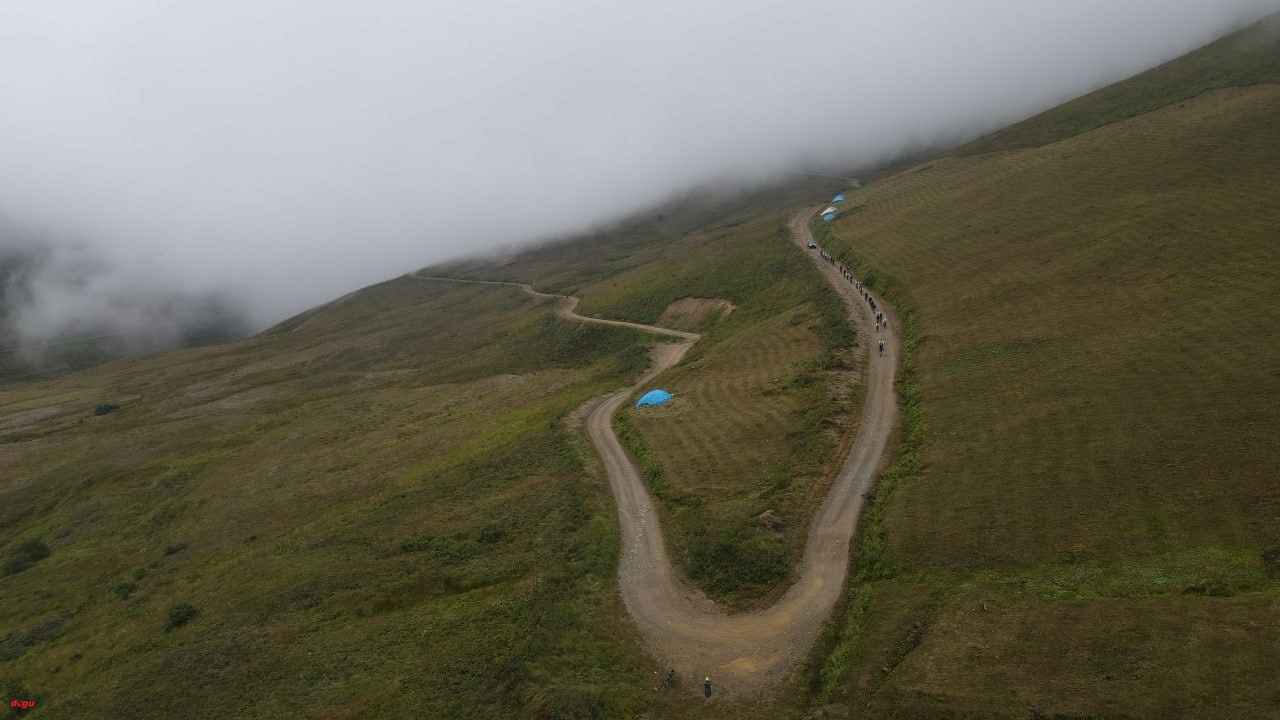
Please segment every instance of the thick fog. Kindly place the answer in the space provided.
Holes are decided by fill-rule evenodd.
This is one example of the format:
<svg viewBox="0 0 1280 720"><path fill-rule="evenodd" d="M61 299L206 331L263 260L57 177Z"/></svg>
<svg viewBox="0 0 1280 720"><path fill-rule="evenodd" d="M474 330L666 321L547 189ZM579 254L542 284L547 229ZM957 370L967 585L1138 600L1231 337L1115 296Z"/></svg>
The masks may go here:
<svg viewBox="0 0 1280 720"><path fill-rule="evenodd" d="M219 292L245 306L258 326L362 286L435 261L578 231L644 208L694 185L759 181L791 170L862 167L920 144L957 141L1000 126L1183 53L1280 7L1280 0L915 0L868 2L860 0L460 2L284 0L65 0L0 4L0 256L21 255L3 296L13 343L41 342L105 324L121 328L165 322L145 312L181 293L201 300Z"/></svg>

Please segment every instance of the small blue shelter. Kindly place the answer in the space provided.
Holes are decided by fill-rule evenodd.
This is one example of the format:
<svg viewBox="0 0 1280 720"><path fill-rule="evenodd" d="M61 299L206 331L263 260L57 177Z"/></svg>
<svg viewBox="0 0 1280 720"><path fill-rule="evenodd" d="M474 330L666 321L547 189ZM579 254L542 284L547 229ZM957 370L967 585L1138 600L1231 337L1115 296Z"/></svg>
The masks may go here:
<svg viewBox="0 0 1280 720"><path fill-rule="evenodd" d="M827 213L822 216L822 219L826 222L830 222L835 219L836 215L835 213Z"/></svg>
<svg viewBox="0 0 1280 720"><path fill-rule="evenodd" d="M665 404L673 398L674 395L662 389L656 389L650 391L641 397L636 403L636 407L648 406L651 405L655 406Z"/></svg>
<svg viewBox="0 0 1280 720"><path fill-rule="evenodd" d="M834 197L831 202L836 203L840 202L846 199L846 196L843 194L839 194Z"/></svg>

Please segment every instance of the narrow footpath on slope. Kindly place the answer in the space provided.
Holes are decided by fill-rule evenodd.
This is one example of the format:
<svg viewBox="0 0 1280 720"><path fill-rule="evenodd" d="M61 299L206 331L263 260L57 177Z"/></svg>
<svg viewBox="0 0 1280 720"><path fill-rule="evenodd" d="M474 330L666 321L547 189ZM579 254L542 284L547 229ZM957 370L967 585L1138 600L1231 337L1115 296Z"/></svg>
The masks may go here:
<svg viewBox="0 0 1280 720"><path fill-rule="evenodd" d="M809 650L840 596L846 577L851 543L865 497L884 458L886 444L898 417L893 381L900 351L899 318L880 297L874 300L890 322L887 330L875 333L875 315L859 291L835 266L807 247L812 238L808 224L817 207L800 211L790 222L793 241L806 253L843 301L857 332L858 346L869 354L865 376L867 391L857 436L812 523L796 581L775 604L759 611L729 615L675 571L666 553L657 514L636 466L622 448L612 428L612 417L631 393L678 363L700 335L647 325L585 317L574 312L578 298L540 293L527 284L418 276L422 280L514 285L537 297L559 299L558 315L569 320L614 325L677 338L682 342L654 346L652 366L635 384L589 402L586 430L603 463L616 502L622 537L619 580L622 597L651 654L666 668L674 668L692 693L695 679L712 676L718 694L729 699L751 695L783 679ZM879 339L886 341L882 356L875 349Z"/></svg>

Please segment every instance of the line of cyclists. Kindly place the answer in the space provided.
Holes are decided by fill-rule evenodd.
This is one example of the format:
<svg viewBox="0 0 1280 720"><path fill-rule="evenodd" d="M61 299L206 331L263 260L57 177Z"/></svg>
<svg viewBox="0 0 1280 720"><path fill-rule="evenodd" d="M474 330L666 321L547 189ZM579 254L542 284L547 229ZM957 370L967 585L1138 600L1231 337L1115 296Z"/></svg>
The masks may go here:
<svg viewBox="0 0 1280 720"><path fill-rule="evenodd" d="M813 240L809 240L807 246L811 249L819 249L820 256L830 263L837 266L842 276L852 284L858 290L873 312L875 317L877 334L882 328L887 329L888 325L887 317L878 308L874 297L866 291L861 282L856 278L848 267L836 262L835 258L817 245ZM885 343L882 337L878 342L879 355L883 356Z"/></svg>

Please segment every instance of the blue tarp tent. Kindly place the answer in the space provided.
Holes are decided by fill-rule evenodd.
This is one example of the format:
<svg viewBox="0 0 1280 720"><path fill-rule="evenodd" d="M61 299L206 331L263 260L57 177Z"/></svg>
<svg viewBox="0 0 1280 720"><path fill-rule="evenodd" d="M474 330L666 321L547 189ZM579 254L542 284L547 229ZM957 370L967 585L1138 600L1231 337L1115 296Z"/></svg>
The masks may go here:
<svg viewBox="0 0 1280 720"><path fill-rule="evenodd" d="M836 215L834 213L823 214L822 218L825 222L829 222L835 219Z"/></svg>
<svg viewBox="0 0 1280 720"><path fill-rule="evenodd" d="M674 396L670 393L661 389L656 389L647 393L636 402L636 407L651 405L661 405L670 401Z"/></svg>
<svg viewBox="0 0 1280 720"><path fill-rule="evenodd" d="M836 203L843 201L847 197L843 194L839 194L833 198L831 202Z"/></svg>

